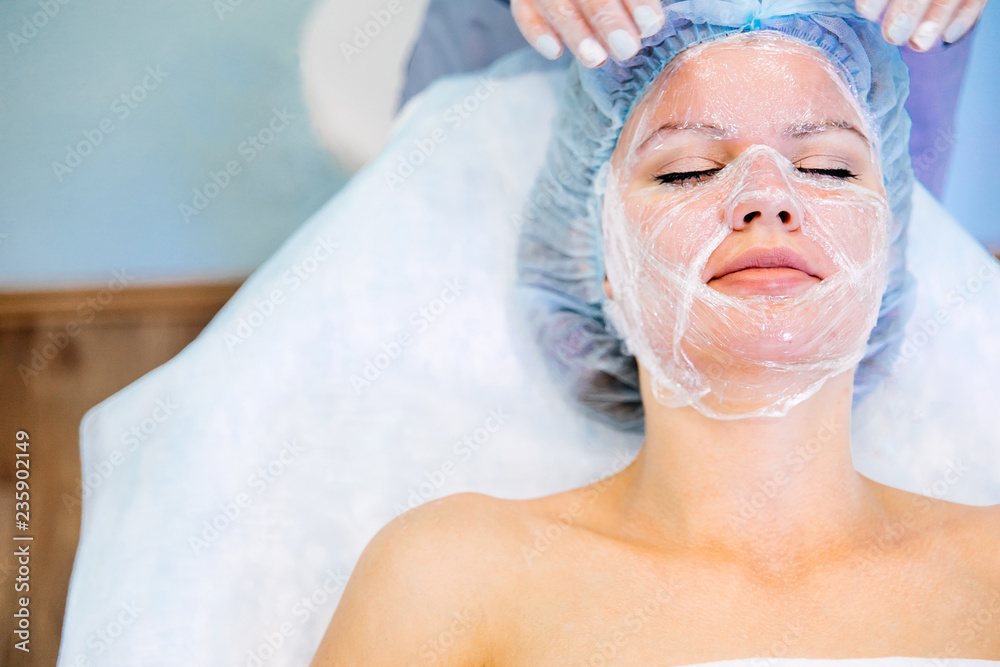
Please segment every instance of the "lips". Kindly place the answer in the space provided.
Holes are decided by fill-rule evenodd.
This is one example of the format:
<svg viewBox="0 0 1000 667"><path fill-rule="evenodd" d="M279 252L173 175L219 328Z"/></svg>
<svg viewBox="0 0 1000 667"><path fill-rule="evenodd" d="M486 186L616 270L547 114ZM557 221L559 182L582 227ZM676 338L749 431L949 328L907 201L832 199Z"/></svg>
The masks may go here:
<svg viewBox="0 0 1000 667"><path fill-rule="evenodd" d="M753 248L727 262L712 276L711 280L721 278L727 275L750 269L793 269L818 279L822 279L814 268L800 255L789 248L782 246L767 248Z"/></svg>

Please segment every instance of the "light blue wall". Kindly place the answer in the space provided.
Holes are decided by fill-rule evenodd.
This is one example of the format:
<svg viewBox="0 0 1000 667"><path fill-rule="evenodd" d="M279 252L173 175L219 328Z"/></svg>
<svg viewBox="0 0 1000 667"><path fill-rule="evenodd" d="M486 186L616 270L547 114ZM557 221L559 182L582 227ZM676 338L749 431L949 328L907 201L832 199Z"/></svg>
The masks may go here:
<svg viewBox="0 0 1000 667"><path fill-rule="evenodd" d="M0 289L107 282L113 269L128 269L141 282L246 276L341 186L345 178L313 136L300 91L297 45L310 0L260 2L245 0L173 0L169 2L98 2L79 0L6 0L0 10L0 235ZM179 208L232 160L238 172L203 211L186 221ZM292 116L261 152L243 142L268 127L276 109ZM53 166L67 161L67 146L88 148L87 132L97 145L71 172ZM133 109L119 98L134 89ZM98 140L101 124L114 132ZM43 27L24 28L33 19Z"/></svg>
<svg viewBox="0 0 1000 667"><path fill-rule="evenodd" d="M944 198L945 207L972 233L990 247L1000 250L1000 210L997 205L1000 194L1000 75L1000 2L993 0L987 6L977 28L956 119L956 141Z"/></svg>

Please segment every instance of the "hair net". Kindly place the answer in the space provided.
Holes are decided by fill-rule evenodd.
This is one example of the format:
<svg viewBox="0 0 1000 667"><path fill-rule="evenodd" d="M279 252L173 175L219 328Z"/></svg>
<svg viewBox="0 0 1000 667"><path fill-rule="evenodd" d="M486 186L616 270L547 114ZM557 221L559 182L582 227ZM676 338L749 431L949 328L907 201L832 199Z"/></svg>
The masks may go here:
<svg viewBox="0 0 1000 667"><path fill-rule="evenodd" d="M637 55L623 63L610 60L597 70L572 63L547 154L525 208L518 247L518 296L534 335L562 387L600 419L629 430L641 430L644 424L636 361L624 348L618 333L605 316L603 284L605 273L601 218L605 168L629 114L668 62L688 47L739 32L773 30L819 49L843 75L852 93L872 121L891 216L888 233L887 281L876 323L855 376L855 399L864 396L889 374L911 306L913 281L905 266L905 244L913 179L908 150L910 121L903 108L908 88L908 74L896 48L884 42L879 27L855 14L852 2L738 0L734 2L686 0L664 6L667 19L661 31L645 40Z"/></svg>

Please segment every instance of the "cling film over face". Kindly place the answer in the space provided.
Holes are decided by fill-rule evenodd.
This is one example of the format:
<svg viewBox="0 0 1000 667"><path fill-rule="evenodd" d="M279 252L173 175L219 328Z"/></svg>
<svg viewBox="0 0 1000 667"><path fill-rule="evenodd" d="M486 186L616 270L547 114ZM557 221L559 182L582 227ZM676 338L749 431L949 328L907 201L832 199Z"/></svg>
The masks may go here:
<svg viewBox="0 0 1000 667"><path fill-rule="evenodd" d="M629 115L603 178L602 224L607 278L605 311L646 374L655 400L670 407L690 406L716 419L783 415L816 392L828 378L853 370L864 356L886 286L890 209L886 200L874 127L835 66L818 50L779 33L762 31L723 38L686 49L667 66Z"/></svg>

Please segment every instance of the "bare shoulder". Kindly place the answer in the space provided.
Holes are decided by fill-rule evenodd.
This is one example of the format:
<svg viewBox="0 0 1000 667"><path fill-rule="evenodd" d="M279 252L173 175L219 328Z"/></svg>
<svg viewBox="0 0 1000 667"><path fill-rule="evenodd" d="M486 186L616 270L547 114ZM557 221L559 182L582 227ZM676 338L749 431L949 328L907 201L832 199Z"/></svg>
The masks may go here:
<svg viewBox="0 0 1000 667"><path fill-rule="evenodd" d="M951 554L951 558L958 558L966 566L970 566L982 574L984 579L992 579L1000 589L1000 538L1000 505L978 506L955 502L902 490L884 485L876 484L898 516L902 534L910 534L931 544L941 545L940 554Z"/></svg>
<svg viewBox="0 0 1000 667"><path fill-rule="evenodd" d="M1000 505L978 506L931 498L922 497L921 501L927 508L925 514L927 522L938 544L944 546L939 553L946 554L953 564L960 564L971 581L977 581L979 585L1000 591Z"/></svg>
<svg viewBox="0 0 1000 667"><path fill-rule="evenodd" d="M428 664L451 665L488 664L499 619L504 616L505 593L510 591L509 549L505 544L516 539L519 512L523 511L518 501L507 501L476 493L463 493L431 501L397 517L378 532L365 549L350 578L312 666L371 664Z"/></svg>

